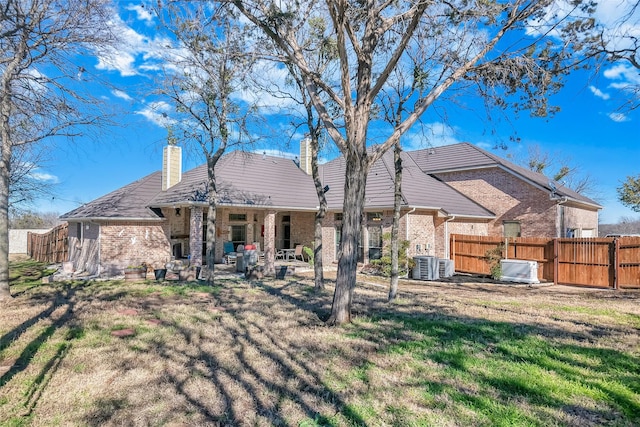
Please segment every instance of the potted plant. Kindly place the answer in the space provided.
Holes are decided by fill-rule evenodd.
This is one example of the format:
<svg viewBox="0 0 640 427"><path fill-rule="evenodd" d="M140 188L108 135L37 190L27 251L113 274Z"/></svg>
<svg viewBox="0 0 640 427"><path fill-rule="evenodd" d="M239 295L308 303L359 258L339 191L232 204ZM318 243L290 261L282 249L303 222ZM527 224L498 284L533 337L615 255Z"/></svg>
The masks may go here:
<svg viewBox="0 0 640 427"><path fill-rule="evenodd" d="M129 265L124 269L124 273L125 281L134 281L147 279L146 278L147 267L146 262L138 265Z"/></svg>
<svg viewBox="0 0 640 427"><path fill-rule="evenodd" d="M162 265L153 269L154 273L155 280L159 281L160 280L165 280L167 271L166 265Z"/></svg>

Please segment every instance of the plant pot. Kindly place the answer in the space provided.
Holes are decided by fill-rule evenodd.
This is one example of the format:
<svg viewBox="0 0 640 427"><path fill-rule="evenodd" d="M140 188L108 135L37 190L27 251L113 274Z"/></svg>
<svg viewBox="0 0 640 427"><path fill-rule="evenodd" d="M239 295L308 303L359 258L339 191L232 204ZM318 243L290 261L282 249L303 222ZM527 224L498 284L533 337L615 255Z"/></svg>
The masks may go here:
<svg viewBox="0 0 640 427"><path fill-rule="evenodd" d="M136 268L134 269L125 269L124 271L125 281L134 281L145 280L146 278L146 269L142 268Z"/></svg>
<svg viewBox="0 0 640 427"><path fill-rule="evenodd" d="M167 269L154 269L154 275L156 280L164 280L166 277Z"/></svg>

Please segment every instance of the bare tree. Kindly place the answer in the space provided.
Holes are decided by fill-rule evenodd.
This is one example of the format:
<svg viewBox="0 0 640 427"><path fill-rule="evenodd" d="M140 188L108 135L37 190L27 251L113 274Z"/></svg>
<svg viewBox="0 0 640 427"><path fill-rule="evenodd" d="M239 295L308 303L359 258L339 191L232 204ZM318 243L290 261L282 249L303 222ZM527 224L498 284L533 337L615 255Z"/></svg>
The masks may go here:
<svg viewBox="0 0 640 427"><path fill-rule="evenodd" d="M619 11L620 18L614 23L599 23L595 37L598 41L589 45L590 50L592 55L605 54L606 60L610 63L626 63L640 72L640 38L637 31L640 26L640 1L622 0L616 6ZM623 88L627 96L621 107L622 110L632 110L640 107L640 85L637 78L627 84Z"/></svg>
<svg viewBox="0 0 640 427"><path fill-rule="evenodd" d="M25 144L13 147L10 165L9 202L9 210L15 212L27 208L32 205L35 200L52 196L55 184L37 171L46 163L48 154L50 150L46 144Z"/></svg>
<svg viewBox="0 0 640 427"><path fill-rule="evenodd" d="M525 156L520 156L508 155L514 162L523 166L535 172L543 174L552 180L562 184L564 186L582 194L595 198L599 198L599 192L596 183L591 175L582 171L580 167L572 162L570 158L557 152L553 153L544 150L537 144L527 146L527 151Z"/></svg>
<svg viewBox="0 0 640 427"><path fill-rule="evenodd" d="M112 16L111 2L104 0L65 1L49 0L5 0L0 7L0 140L1 144L0 173L0 298L10 297L8 274L8 211L12 164L16 148L38 143L55 136L73 137L79 135L83 126L98 124L101 115L96 106L101 105L84 91L84 86L76 81L83 70L81 66L76 65L78 56L103 48L114 40L107 24Z"/></svg>
<svg viewBox="0 0 640 427"><path fill-rule="evenodd" d="M367 174L371 166L447 91L474 87L484 99L496 106L530 110L534 115L545 116L555 111L547 102L549 95L561 88L561 77L575 61L576 50L575 33L590 25L587 19L580 26L568 13L591 13L590 3L571 2L572 10L566 13L548 10L554 2L547 0L534 1L516 0L501 2L435 1L341 0L281 2L258 0L228 0L277 45L284 61L299 69L309 94L326 130L343 155L346 163L341 252L332 309L328 324L350 322L352 297L356 282L358 236L361 232ZM401 123L387 130L376 130L377 142L370 150L368 145L373 113L381 101L380 94L395 69L414 65L405 59L408 48L421 45L428 53L424 68L415 70L425 82L425 95L416 99ZM325 36L335 41L339 72L331 78L315 74L303 42L313 20L320 20L326 24ZM340 111L340 120L335 120L322 94ZM507 34L511 36L510 42L504 41Z"/></svg>
<svg viewBox="0 0 640 427"><path fill-rule="evenodd" d="M251 70L254 59L246 44L246 32L224 5L212 10L207 5L184 2L173 2L157 11L163 25L178 41L176 48L168 51L166 68L159 93L169 98L176 107L175 113L170 118L172 137L187 144L195 143L206 159L208 180L197 201L207 201L206 272L209 282L214 278L216 214L218 193L215 168L222 155L229 149L250 143L251 137L248 128L248 122L255 119L255 108L242 102L235 97L244 89L244 82Z"/></svg>

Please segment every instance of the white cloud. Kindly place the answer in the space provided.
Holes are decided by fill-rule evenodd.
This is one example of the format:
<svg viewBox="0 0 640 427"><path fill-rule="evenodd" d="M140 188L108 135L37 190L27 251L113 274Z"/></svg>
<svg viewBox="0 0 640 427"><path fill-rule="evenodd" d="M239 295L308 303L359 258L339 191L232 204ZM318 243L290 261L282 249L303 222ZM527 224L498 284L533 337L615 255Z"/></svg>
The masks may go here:
<svg viewBox="0 0 640 427"><path fill-rule="evenodd" d="M51 183L56 184L60 182L58 177L54 175L44 172L40 172L34 171L30 173L30 175L33 179L40 181L45 181Z"/></svg>
<svg viewBox="0 0 640 427"><path fill-rule="evenodd" d="M95 67L100 70L113 71L119 72L121 76L126 77L140 75L143 71L159 69L165 58L167 49L173 47L173 42L167 38L159 36L149 37L138 32L125 23L120 17L115 15L110 23L113 31L121 37L121 43L115 48L97 52L98 63Z"/></svg>
<svg viewBox="0 0 640 427"><path fill-rule="evenodd" d="M415 126L404 135L401 139L402 144L405 150L415 150L429 147L449 145L461 142L456 136L457 130L446 124L441 122L434 122L419 126Z"/></svg>
<svg viewBox="0 0 640 427"><path fill-rule="evenodd" d="M603 92L594 86L590 85L592 86L589 86L589 90L597 97L598 97L604 100L608 100L610 97L610 95L606 93Z"/></svg>
<svg viewBox="0 0 640 427"><path fill-rule="evenodd" d="M176 122L168 116L167 112L171 110L171 106L167 103L162 101L160 102L153 102L149 103L141 110L135 112L135 113L143 116L151 122L157 126L165 128Z"/></svg>
<svg viewBox="0 0 640 427"><path fill-rule="evenodd" d="M615 122L625 122L631 120L625 114L619 113L612 113L608 114L608 117Z"/></svg>
<svg viewBox="0 0 640 427"><path fill-rule="evenodd" d="M611 85L613 87L618 87L625 86L629 84L640 84L640 74L637 69L636 69L630 65L620 63L604 71L603 75L607 78L611 80L615 80L618 82Z"/></svg>
<svg viewBox="0 0 640 427"><path fill-rule="evenodd" d="M128 101L132 101L134 99L125 92L120 90L113 90L112 93L115 96L124 100Z"/></svg>
<svg viewBox="0 0 640 427"><path fill-rule="evenodd" d="M152 25L153 23L154 17L147 8L145 8L143 4L141 5L133 5L131 4L124 8L127 10L136 12L137 19L143 21L148 25Z"/></svg>
<svg viewBox="0 0 640 427"><path fill-rule="evenodd" d="M249 85L243 90L234 95L235 99L241 100L251 105L257 105L263 114L275 114L296 112L303 113L303 107L291 98L297 95L297 86L285 82L289 76L289 72L285 67L270 61L263 61L256 64L254 68L253 78L256 79L255 84Z"/></svg>

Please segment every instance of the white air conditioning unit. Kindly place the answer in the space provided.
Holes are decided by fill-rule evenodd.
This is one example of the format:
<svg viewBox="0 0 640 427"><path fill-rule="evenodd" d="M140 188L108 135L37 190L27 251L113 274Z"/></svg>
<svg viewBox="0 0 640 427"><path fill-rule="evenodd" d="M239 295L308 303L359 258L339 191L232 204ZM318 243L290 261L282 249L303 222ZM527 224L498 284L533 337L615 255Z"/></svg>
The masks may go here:
<svg viewBox="0 0 640 427"><path fill-rule="evenodd" d="M504 259L500 261L501 271L501 275L500 280L505 281L534 284L539 283L537 275L538 266L536 261L523 260Z"/></svg>
<svg viewBox="0 0 640 427"><path fill-rule="evenodd" d="M439 277L442 278L446 278L451 277L454 275L455 271L454 265L454 261L450 259L440 259L438 260L439 266Z"/></svg>
<svg viewBox="0 0 640 427"><path fill-rule="evenodd" d="M435 280L439 279L439 269L438 258L433 256L414 256L415 266L412 271L413 279L422 280Z"/></svg>

